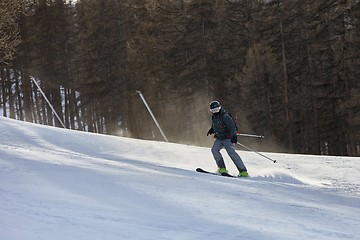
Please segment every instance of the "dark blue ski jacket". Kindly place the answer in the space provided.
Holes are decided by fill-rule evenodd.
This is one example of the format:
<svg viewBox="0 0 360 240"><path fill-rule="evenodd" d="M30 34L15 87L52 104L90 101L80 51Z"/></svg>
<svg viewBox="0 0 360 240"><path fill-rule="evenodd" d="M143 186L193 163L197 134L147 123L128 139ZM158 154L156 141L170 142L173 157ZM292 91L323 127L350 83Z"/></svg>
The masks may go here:
<svg viewBox="0 0 360 240"><path fill-rule="evenodd" d="M212 127L215 133L215 137L220 140L229 139L230 139L237 134L235 124L231 116L222 108L219 114L213 114L212 117Z"/></svg>

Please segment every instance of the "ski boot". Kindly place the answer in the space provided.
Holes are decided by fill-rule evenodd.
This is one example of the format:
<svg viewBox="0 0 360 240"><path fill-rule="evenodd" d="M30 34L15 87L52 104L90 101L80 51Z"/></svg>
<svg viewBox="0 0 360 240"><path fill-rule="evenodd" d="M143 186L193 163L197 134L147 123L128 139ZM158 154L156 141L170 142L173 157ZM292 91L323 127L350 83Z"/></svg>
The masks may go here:
<svg viewBox="0 0 360 240"><path fill-rule="evenodd" d="M239 175L237 176L240 177L248 177L249 175L247 171L240 171Z"/></svg>
<svg viewBox="0 0 360 240"><path fill-rule="evenodd" d="M224 174L228 174L228 170L227 172L226 168L218 168L218 169L215 173L215 174L220 175Z"/></svg>

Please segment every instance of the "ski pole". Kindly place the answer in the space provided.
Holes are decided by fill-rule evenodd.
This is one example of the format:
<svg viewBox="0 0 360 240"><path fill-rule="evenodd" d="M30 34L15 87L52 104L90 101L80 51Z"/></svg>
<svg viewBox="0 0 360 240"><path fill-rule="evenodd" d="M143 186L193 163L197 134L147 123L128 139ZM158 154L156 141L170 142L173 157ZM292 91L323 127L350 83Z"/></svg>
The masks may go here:
<svg viewBox="0 0 360 240"><path fill-rule="evenodd" d="M251 137L260 138L264 138L264 135L249 134L243 133L237 133L237 136Z"/></svg>
<svg viewBox="0 0 360 240"><path fill-rule="evenodd" d="M248 147L238 142L237 143L237 144L245 148L246 149L258 154L259 155L273 162L274 163L278 162L277 161L266 156Z"/></svg>

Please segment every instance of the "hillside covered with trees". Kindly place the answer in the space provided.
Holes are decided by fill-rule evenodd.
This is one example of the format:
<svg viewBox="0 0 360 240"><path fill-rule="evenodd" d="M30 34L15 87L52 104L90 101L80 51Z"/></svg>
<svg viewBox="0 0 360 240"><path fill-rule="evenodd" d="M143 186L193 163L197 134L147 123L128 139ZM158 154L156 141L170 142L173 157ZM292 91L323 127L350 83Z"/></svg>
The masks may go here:
<svg viewBox="0 0 360 240"><path fill-rule="evenodd" d="M3 116L48 125L61 126L35 84L39 84L67 128L137 138L162 140L161 136L136 91L142 92L170 141L206 145L211 139L205 135L210 125L208 105L211 100L218 99L237 120L237 124L242 132L265 134L265 139L260 143L253 142L259 150L279 150L296 153L360 156L360 0L272 0L88 0L69 1L61 0L0 0L0 97Z"/></svg>

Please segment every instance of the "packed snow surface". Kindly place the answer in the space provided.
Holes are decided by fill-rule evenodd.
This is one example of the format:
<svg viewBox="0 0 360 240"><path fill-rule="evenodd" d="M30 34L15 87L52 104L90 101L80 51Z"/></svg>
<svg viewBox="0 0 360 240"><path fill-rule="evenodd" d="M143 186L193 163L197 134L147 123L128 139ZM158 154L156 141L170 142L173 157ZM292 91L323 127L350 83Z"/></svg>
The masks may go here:
<svg viewBox="0 0 360 240"><path fill-rule="evenodd" d="M74 131L32 124L0 117L0 240L42 240L159 239L204 239L208 240L231 239L277 240L282 239L360 239L360 158L262 153L278 161L274 163L252 152L238 151L248 168L251 177L247 179L231 178L198 173L193 170L199 167L212 171L217 170L209 148L152 141L148 141ZM225 152L224 157L230 173L238 174Z"/></svg>

